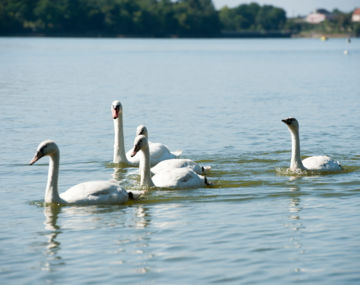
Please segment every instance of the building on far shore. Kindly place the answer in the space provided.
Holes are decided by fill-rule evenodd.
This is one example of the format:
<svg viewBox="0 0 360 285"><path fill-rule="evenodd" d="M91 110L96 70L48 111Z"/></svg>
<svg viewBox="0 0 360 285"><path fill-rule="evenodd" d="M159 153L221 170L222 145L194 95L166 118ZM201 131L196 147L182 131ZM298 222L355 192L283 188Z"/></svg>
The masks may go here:
<svg viewBox="0 0 360 285"><path fill-rule="evenodd" d="M317 9L316 11L308 15L305 20L307 23L314 24L318 24L324 21L330 17L330 12L324 9Z"/></svg>
<svg viewBox="0 0 360 285"><path fill-rule="evenodd" d="M352 22L360 22L360 8L356 8L358 9L355 9L352 15Z"/></svg>

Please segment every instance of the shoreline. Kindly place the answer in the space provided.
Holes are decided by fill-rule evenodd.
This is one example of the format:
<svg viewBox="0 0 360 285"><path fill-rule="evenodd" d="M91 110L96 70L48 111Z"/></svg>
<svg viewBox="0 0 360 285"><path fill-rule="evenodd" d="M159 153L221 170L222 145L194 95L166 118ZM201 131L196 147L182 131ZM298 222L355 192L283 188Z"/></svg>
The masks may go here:
<svg viewBox="0 0 360 285"><path fill-rule="evenodd" d="M122 39L120 38L127 39L248 39L285 38L319 38L326 37L327 39L334 38L359 38L355 36L348 33L330 33L308 32L304 32L297 34L293 34L289 32L222 32L222 35L206 36L183 36L173 35L165 36L141 35L128 35L98 34L91 34L93 33L78 35L80 34L50 34L52 35L38 33L24 34L0 34L0 38L10 38L20 37L27 38L25 37L34 38L95 38L102 39L100 38Z"/></svg>

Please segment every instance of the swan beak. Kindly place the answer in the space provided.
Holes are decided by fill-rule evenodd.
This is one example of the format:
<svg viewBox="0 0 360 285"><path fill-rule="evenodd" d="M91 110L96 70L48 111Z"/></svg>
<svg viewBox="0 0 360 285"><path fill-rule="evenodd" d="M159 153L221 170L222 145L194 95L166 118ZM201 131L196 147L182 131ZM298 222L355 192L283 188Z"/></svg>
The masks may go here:
<svg viewBox="0 0 360 285"><path fill-rule="evenodd" d="M37 153L35 155L30 162L29 165L32 165L42 157Z"/></svg>
<svg viewBox="0 0 360 285"><path fill-rule="evenodd" d="M291 123L289 119L282 119L281 121L286 124L289 125Z"/></svg>
<svg viewBox="0 0 360 285"><path fill-rule="evenodd" d="M134 157L140 149L140 146L139 145L135 145L132 154L131 152L131 157Z"/></svg>
<svg viewBox="0 0 360 285"><path fill-rule="evenodd" d="M119 115L119 111L118 108L113 108L112 111L112 115L113 119L117 119Z"/></svg>

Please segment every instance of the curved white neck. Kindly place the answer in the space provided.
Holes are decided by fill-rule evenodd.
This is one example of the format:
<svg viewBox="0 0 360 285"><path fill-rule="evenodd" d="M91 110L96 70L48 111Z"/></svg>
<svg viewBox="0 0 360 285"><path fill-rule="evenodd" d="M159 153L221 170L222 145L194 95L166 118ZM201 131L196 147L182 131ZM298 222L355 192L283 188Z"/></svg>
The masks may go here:
<svg viewBox="0 0 360 285"><path fill-rule="evenodd" d="M140 185L143 186L150 187L154 186L154 184L151 178L150 167L150 156L149 147L146 148L141 150L140 153L140 161L139 165L140 179Z"/></svg>
<svg viewBox="0 0 360 285"><path fill-rule="evenodd" d="M123 114L119 113L118 118L114 120L114 130L115 134L114 141L114 150L113 163L123 163L130 164L126 157L126 155L124 143L123 126L122 115Z"/></svg>
<svg viewBox="0 0 360 285"><path fill-rule="evenodd" d="M300 144L299 131L290 129L290 131L292 139L292 152L291 157L290 170L294 170L293 171L298 169L305 170L305 167L303 166L300 154Z"/></svg>
<svg viewBox="0 0 360 285"><path fill-rule="evenodd" d="M59 165L60 155L58 151L50 156L49 165L48 177L46 189L45 194L45 203L61 203L63 202L58 193L58 185Z"/></svg>

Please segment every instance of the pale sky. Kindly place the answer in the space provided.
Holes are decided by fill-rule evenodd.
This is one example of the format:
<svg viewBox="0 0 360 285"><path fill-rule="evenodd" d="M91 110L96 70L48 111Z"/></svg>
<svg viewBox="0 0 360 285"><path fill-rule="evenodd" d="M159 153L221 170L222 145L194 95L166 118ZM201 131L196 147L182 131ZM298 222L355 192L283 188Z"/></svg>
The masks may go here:
<svg viewBox="0 0 360 285"><path fill-rule="evenodd" d="M300 15L306 15L318 8L324 8L330 11L332 11L335 7L344 12L351 12L355 7L360 8L360 0L255 0L251 1L235 0L212 0L216 8L219 9L226 5L229 7L234 7L240 4L248 4L252 2L255 2L261 5L267 4L282 8L287 12L287 17L292 17Z"/></svg>

